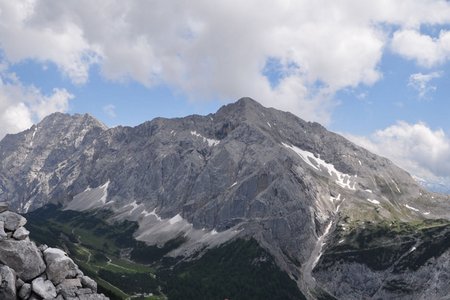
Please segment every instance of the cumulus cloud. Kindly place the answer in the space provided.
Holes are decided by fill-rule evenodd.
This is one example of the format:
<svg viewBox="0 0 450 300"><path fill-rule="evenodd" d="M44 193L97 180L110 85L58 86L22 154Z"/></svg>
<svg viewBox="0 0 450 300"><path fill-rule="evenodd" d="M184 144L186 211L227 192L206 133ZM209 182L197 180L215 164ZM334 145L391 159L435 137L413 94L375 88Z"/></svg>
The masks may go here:
<svg viewBox="0 0 450 300"><path fill-rule="evenodd" d="M417 73L411 74L409 78L408 85L417 91L420 99L425 99L428 93L436 90L437 88L436 86L431 84L431 81L442 76L442 72L434 72L426 74L421 73Z"/></svg>
<svg viewBox="0 0 450 300"><path fill-rule="evenodd" d="M56 111L65 112L68 108L69 100L74 97L64 89L55 89L49 94L43 94L40 90L33 86L29 86L23 85L14 73L8 72L6 67L2 67L0 71L0 140L6 133L16 133L28 128L34 123L40 120L47 115Z"/></svg>
<svg viewBox="0 0 450 300"><path fill-rule="evenodd" d="M428 35L420 33L419 31L410 29L401 30L394 33L391 46L392 46L393 51L409 59L417 61L418 64L427 67L432 67L447 62L450 57L450 31L442 30L437 38L434 38Z"/></svg>
<svg viewBox="0 0 450 300"><path fill-rule="evenodd" d="M417 40L415 28L423 24L445 24L450 22L450 4L444 1L401 0L397 1L384 0L376 1L364 0L336 1L317 0L283 1L232 0L206 1L202 0L182 1L96 1L94 6L89 0L52 1L48 0L14 1L0 0L0 45L9 61L15 63L28 59L55 63L62 72L75 83L82 84L88 80L90 67L96 63L105 78L120 81L133 80L150 87L160 84L165 84L193 99L199 100L220 99L228 101L244 96L250 96L267 105L290 111L306 119L327 123L335 106L334 93L340 89L372 84L382 77L378 65L389 41L391 28L401 28L394 35L393 49L407 58L416 59L428 65L445 60L446 35L424 43L425 54L412 52L401 47L403 41L413 43ZM276 60L281 67L281 73L275 85L264 73L269 60Z"/></svg>
<svg viewBox="0 0 450 300"><path fill-rule="evenodd" d="M377 131L368 137L364 137L345 134L347 138L375 153L386 157L390 159L395 163L417 177L423 178L429 181L435 182L444 180L450 183L450 137L441 129L434 130L424 123L420 122L415 124L400 121L395 124L384 129Z"/></svg>

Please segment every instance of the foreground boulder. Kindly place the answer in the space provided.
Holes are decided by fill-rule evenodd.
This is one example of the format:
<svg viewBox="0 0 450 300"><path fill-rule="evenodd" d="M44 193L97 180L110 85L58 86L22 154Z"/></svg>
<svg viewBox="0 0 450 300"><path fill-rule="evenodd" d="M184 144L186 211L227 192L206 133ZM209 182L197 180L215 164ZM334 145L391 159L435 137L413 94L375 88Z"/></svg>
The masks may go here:
<svg viewBox="0 0 450 300"><path fill-rule="evenodd" d="M64 279L68 278L72 278L76 277L78 268L76 264L69 258L65 252L59 249L55 248L48 248L43 252L44 256L47 267L46 272L48 279L52 281L56 285L61 283Z"/></svg>
<svg viewBox="0 0 450 300"><path fill-rule="evenodd" d="M0 241L0 262L14 269L22 280L27 281L36 277L46 270L46 266L42 258L42 254L36 246L35 243L28 240L22 240L8 239L6 240Z"/></svg>
<svg viewBox="0 0 450 300"><path fill-rule="evenodd" d="M0 213L0 221L4 221L4 227L5 229L10 231L14 231L20 227L25 225L27 221L24 217L16 213L9 211L5 211Z"/></svg>
<svg viewBox="0 0 450 300"><path fill-rule="evenodd" d="M5 210L5 204L0 202L0 300L41 300L45 299L68 300L106 300L110 299L102 294L97 294L97 285L95 281L83 274L75 263L67 255L64 251L42 245L38 247L28 238L29 232L23 227L26 223L26 219L15 213Z"/></svg>
<svg viewBox="0 0 450 300"><path fill-rule="evenodd" d="M32 281L32 291L41 297L45 299L51 298L55 298L57 295L55 286L54 286L50 280L45 280L41 277L37 278Z"/></svg>
<svg viewBox="0 0 450 300"><path fill-rule="evenodd" d="M16 275L14 271L15 270L13 270L7 266L0 266L0 278L1 276L0 285L0 299L5 300L16 300Z"/></svg>

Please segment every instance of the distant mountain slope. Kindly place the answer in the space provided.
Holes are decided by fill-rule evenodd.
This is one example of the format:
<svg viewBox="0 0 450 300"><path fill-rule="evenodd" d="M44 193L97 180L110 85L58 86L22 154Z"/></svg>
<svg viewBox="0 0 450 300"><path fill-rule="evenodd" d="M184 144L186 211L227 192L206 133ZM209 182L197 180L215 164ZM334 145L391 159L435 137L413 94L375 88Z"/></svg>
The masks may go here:
<svg viewBox="0 0 450 300"><path fill-rule="evenodd" d="M448 197L430 193L421 188L410 175L384 158L375 155L317 124L304 121L291 114L262 106L252 99L245 98L224 107L214 114L173 119L158 118L135 127L117 127L109 129L90 116L52 114L34 127L19 134L6 136L0 143L0 200L8 200L17 211L30 211L50 202L58 202L72 210L107 208L114 211L113 219L126 219L139 222L136 238L158 246L180 235L186 236L187 242L168 254L189 256L207 247L214 247L238 237L252 237L273 255L279 266L298 282L300 288L314 298L312 291L319 288L311 274L314 267L320 262L324 246L338 227L349 228L360 221L383 222L387 220L403 222L419 222L425 219L450 219L450 202Z"/></svg>

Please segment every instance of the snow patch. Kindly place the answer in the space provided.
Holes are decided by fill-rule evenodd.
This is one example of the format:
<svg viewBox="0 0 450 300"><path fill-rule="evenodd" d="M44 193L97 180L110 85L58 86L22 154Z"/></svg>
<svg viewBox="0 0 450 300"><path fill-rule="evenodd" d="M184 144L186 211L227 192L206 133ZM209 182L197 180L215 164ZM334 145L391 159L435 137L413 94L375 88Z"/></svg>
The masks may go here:
<svg viewBox="0 0 450 300"><path fill-rule="evenodd" d="M341 193L340 195L339 193L337 197L330 196L330 201L332 201L330 202L339 201L341 197Z"/></svg>
<svg viewBox="0 0 450 300"><path fill-rule="evenodd" d="M363 190L369 193L373 193L372 190L368 189Z"/></svg>
<svg viewBox="0 0 450 300"><path fill-rule="evenodd" d="M136 210L141 204L138 205L136 201L133 201L133 202L127 205L126 207L131 206L131 211L130 209L129 213L131 216L132 212Z"/></svg>
<svg viewBox="0 0 450 300"><path fill-rule="evenodd" d="M304 162L305 162L311 167L317 171L321 171L325 170L332 178L334 176L338 178L335 180L336 184L337 184L343 188L346 188L350 190L356 190L355 188L356 182L353 182L352 186L351 181L352 176L341 172L337 170L333 164L326 162L319 157L318 158L312 153L308 151L303 150L295 146L289 146L288 144L282 143L283 146L292 150L301 157Z"/></svg>
<svg viewBox="0 0 450 300"><path fill-rule="evenodd" d="M29 144L29 147L32 147L33 145L34 138L36 134L37 130L37 125L36 127L35 125L34 130L32 134L31 140Z"/></svg>
<svg viewBox="0 0 450 300"><path fill-rule="evenodd" d="M397 191L399 192L397 193L401 193L401 192L397 184L393 179L392 182L393 182L395 186Z"/></svg>
<svg viewBox="0 0 450 300"><path fill-rule="evenodd" d="M425 212L422 214L427 215L431 214L429 213L431 212Z"/></svg>
<svg viewBox="0 0 450 300"><path fill-rule="evenodd" d="M32 204L32 200L29 200L24 204L23 209L24 213L27 213Z"/></svg>
<svg viewBox="0 0 450 300"><path fill-rule="evenodd" d="M360 167L362 164L360 160L359 160L358 160Z"/></svg>
<svg viewBox="0 0 450 300"><path fill-rule="evenodd" d="M229 187L235 187L233 186L237 185L237 182L235 182Z"/></svg>
<svg viewBox="0 0 450 300"><path fill-rule="evenodd" d="M267 124L270 128L272 127L270 123L268 121Z"/></svg>
<svg viewBox="0 0 450 300"><path fill-rule="evenodd" d="M329 233L330 230L333 224L333 221L330 221L325 229L324 233L319 237L318 242L319 252L313 262L312 265L311 272L317 264L320 258L323 253L322 252L323 247L325 244L325 239Z"/></svg>
<svg viewBox="0 0 450 300"><path fill-rule="evenodd" d="M421 210L418 209L413 207L408 205L409 204L405 204L405 208L406 207L411 210L418 212Z"/></svg>
<svg viewBox="0 0 450 300"><path fill-rule="evenodd" d="M203 136L195 131L190 131L191 135L204 139L202 140L205 142L211 147L215 146L220 143L220 141L215 139L210 139Z"/></svg>
<svg viewBox="0 0 450 300"><path fill-rule="evenodd" d="M169 223L172 225L177 223L183 221L183 219L180 214L178 214L176 215L170 219L169 218Z"/></svg>
<svg viewBox="0 0 450 300"><path fill-rule="evenodd" d="M368 197L367 201L369 201L371 203L376 204L380 204L380 202L379 201L374 199L369 199Z"/></svg>
<svg viewBox="0 0 450 300"><path fill-rule="evenodd" d="M142 211L141 215L142 213L144 216L145 217L154 216L158 221L162 221L162 218L158 215L156 213L156 208L154 208L152 212L148 212L147 210Z"/></svg>

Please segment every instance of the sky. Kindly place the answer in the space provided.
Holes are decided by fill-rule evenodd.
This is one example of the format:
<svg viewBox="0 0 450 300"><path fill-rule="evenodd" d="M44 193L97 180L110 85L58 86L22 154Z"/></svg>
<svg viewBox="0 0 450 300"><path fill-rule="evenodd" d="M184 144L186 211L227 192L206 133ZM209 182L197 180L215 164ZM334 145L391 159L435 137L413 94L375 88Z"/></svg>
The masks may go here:
<svg viewBox="0 0 450 300"><path fill-rule="evenodd" d="M386 156L415 176L450 186L450 9L450 2L434 0L307 0L277 0L257 1L215 0L167 1L73 0L61 1L39 0L0 1L0 137L26 129L52 112L89 113L111 127L118 125L136 125L159 116L174 117L215 112L221 106L245 96L252 97L263 105L291 112L308 121L315 121L380 155Z"/></svg>

